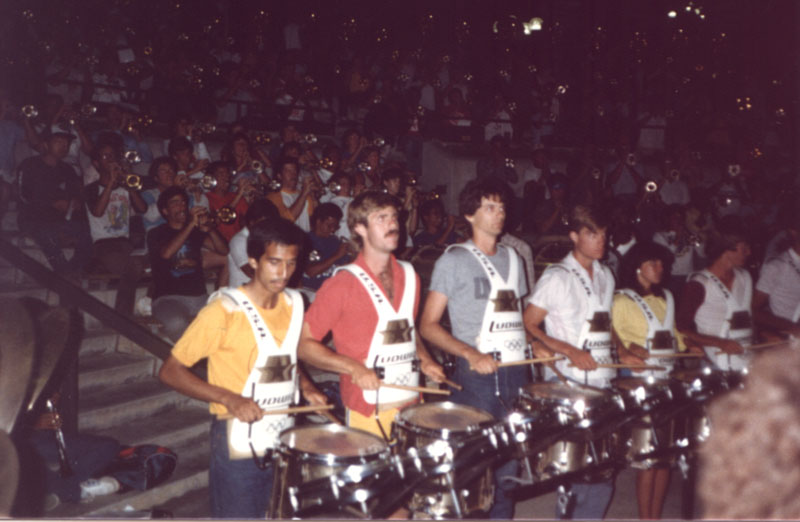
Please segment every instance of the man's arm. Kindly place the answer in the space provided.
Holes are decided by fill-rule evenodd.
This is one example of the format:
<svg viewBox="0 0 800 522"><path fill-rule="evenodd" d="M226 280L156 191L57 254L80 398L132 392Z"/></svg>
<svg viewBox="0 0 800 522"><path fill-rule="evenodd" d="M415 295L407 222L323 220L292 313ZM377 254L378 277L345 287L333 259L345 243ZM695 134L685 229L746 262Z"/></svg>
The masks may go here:
<svg viewBox="0 0 800 522"><path fill-rule="evenodd" d="M196 399L222 404L230 413L243 422L253 422L263 418L263 412L257 403L251 399L242 396L218 386L212 385L194 375L190 370L171 354L161 368L158 376L161 381L183 394Z"/></svg>
<svg viewBox="0 0 800 522"><path fill-rule="evenodd" d="M588 351L579 349L567 343L547 335L541 328L541 325L549 311L529 303L525 310L523 317L526 329L534 339L539 341L552 351L566 356L577 367L582 370L587 371L595 370L598 367L596 362Z"/></svg>
<svg viewBox="0 0 800 522"><path fill-rule="evenodd" d="M752 302L753 316L756 323L759 327L780 332L786 332L796 337L800 337L800 327L796 324L790 321L775 315L770 311L769 302L769 295L759 290L756 290Z"/></svg>
<svg viewBox="0 0 800 522"><path fill-rule="evenodd" d="M305 271L306 275L313 277L323 273L336 263L340 259L346 255L348 251L348 247L346 242L342 242L335 253L330 257L324 260L312 263L309 264Z"/></svg>
<svg viewBox="0 0 800 522"><path fill-rule="evenodd" d="M229 251L228 245L216 229L210 227L206 232L206 236L203 242L203 246L207 249L222 255L227 255ZM203 231L202 227L198 228Z"/></svg>
<svg viewBox="0 0 800 522"><path fill-rule="evenodd" d="M162 259L169 259L176 254L186 241L194 228L198 225L199 219L199 215L206 210L202 207L194 207L189 212L190 220L171 240L160 248L159 254Z"/></svg>
<svg viewBox="0 0 800 522"><path fill-rule="evenodd" d="M682 335L694 343L703 346L714 346L729 354L742 353L743 349L736 341L714 336L702 334L697 331L694 318L698 309L705 300L705 289L698 281L690 281L684 287L678 310L676 317L677 328Z"/></svg>
<svg viewBox="0 0 800 522"><path fill-rule="evenodd" d="M288 209L293 221L296 221L301 214L308 200L308 196L311 191L311 185L310 178L304 178L302 187L298 197L295 201Z"/></svg>
<svg viewBox="0 0 800 522"><path fill-rule="evenodd" d="M351 376L354 383L363 389L370 390L378 389L380 382L375 372L354 359L334 352L314 338L308 323L304 322L298 349L298 357L309 364L321 369Z"/></svg>
<svg viewBox="0 0 800 522"><path fill-rule="evenodd" d="M440 366L430 354L422 341L421 336L417 335L416 338L417 356L420 361L420 368L423 374L438 383L445 381L446 376L441 365Z"/></svg>
<svg viewBox="0 0 800 522"><path fill-rule="evenodd" d="M441 326L440 321L448 302L447 296L432 289L427 296L424 309L420 321L420 332L423 338L448 353L464 358L469 364L470 368L481 374L490 374L496 372L498 368L498 364L490 354L484 354L472 347L456 339Z"/></svg>

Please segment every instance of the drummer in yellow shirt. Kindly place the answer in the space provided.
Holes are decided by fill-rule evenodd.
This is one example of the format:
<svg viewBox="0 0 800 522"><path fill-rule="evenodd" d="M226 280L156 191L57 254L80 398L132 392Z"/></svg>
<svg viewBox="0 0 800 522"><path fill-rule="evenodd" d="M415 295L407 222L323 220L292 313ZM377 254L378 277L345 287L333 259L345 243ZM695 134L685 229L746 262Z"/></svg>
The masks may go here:
<svg viewBox="0 0 800 522"><path fill-rule="evenodd" d="M643 241L636 244L628 251L621 262L619 288L612 303L612 323L614 332L621 342L621 347L637 357L665 368L664 370L647 370L648 374L665 379L674 363L674 358L664 357L679 351L686 351L687 347L675 327L675 309L674 300L670 292L661 284L672 260L672 254L664 247L650 241ZM655 467L638 471L636 484L639 515L640 519L656 519L660 517L670 476L670 467ZM691 346L691 351L703 354L699 348Z"/></svg>

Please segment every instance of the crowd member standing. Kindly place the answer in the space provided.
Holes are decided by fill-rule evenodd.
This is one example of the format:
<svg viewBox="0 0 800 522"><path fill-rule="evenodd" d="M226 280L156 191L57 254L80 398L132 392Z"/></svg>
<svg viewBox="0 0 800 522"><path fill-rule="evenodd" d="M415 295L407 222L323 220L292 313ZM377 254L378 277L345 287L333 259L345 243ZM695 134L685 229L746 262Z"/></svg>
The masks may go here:
<svg viewBox="0 0 800 522"><path fill-rule="evenodd" d="M134 306L136 286L143 273L144 265L142 257L131 255L135 247L130 239L130 218L133 210L143 213L148 209L138 190L127 185L125 180L127 173L123 171L120 161L120 152L111 144L97 146L93 151L93 164L101 178L84 188L84 196L88 210L88 216L93 245L92 251L94 262L101 268L120 277L115 304L115 309L121 314L132 315Z"/></svg>
<svg viewBox="0 0 800 522"><path fill-rule="evenodd" d="M267 197L278 209L281 217L294 222L304 231L310 231L310 217L313 213L316 205L316 200L313 196L312 191L313 185L310 177L304 177L301 185L298 191L299 171L299 165L295 159L285 158L276 165L277 178L281 183L281 190L270 193Z"/></svg>
<svg viewBox="0 0 800 522"><path fill-rule="evenodd" d="M754 334L751 311L752 301L752 280L748 271L743 268L750 253L749 243L736 218L723 221L718 228L718 233L711 236L707 242L706 251L710 263L706 269L691 275L684 288L678 312L678 329L689 339L703 346L708 359L717 367L724 370L741 370L747 367L750 361L750 354L745 354L743 348L751 344Z"/></svg>
<svg viewBox="0 0 800 522"><path fill-rule="evenodd" d="M249 264L254 271L254 278L239 290L228 289L213 296L177 343L158 374L162 381L188 396L209 402L211 414L216 415L211 424L211 449L209 479L209 492L212 518L265 518L273 483L273 471L265 453L275 446L278 434L293 424L293 419L285 415L264 415L264 409L283 409L296 400L299 376L299 391L311 404L324 404L327 400L297 366L297 343L302 325L303 305L299 292L285 288L296 266L303 239L301 230L284 220L262 221L251 229L248 241ZM188 368L204 357L208 357L208 382L196 377ZM225 415L234 417L225 420L218 417Z"/></svg>
<svg viewBox="0 0 800 522"><path fill-rule="evenodd" d="M157 204L167 222L148 232L147 241L153 276L153 316L162 322L166 335L175 342L207 301L207 296L201 251L204 247L221 255L227 255L228 249L226 242L214 228L204 207L188 208L188 196L182 188L170 187L160 194Z"/></svg>
<svg viewBox="0 0 800 522"><path fill-rule="evenodd" d="M413 368L413 360L418 357L422 373L438 382L444 379L443 371L426 350L414 327L419 298L419 279L410 263L399 261L391 254L397 247L399 232L397 199L385 193L367 191L356 197L349 207L348 222L352 234L360 248L360 253L353 263L342 268L322 285L307 313L299 348L300 358L317 367L340 374L341 396L346 409L347 425L374 433L388 435L390 426L400 408L420 400L417 392L380 387L380 367L386 382L392 383L402 379L405 384L416 385L419 375ZM320 342L331 331L335 352Z"/></svg>
<svg viewBox="0 0 800 522"><path fill-rule="evenodd" d="M658 378L666 378L676 359L667 357L659 359L659 355L669 355L687 349L675 326L675 308L672 293L661 285L672 257L665 247L649 241L642 241L633 246L623 258L620 268L620 288L615 295L612 307L612 326L622 345L619 349L629 351L642 359L654 359L653 363L663 366L665 370L648 370L648 374ZM636 488L640 519L660 519L661 513L670 477L670 468L662 465L656 465L650 468L637 471Z"/></svg>
<svg viewBox="0 0 800 522"><path fill-rule="evenodd" d="M566 377L579 383L607 389L616 374L616 370L597 366L614 362L613 355L610 314L614 289L614 278L609 268L600 263L605 251L607 223L597 208L577 205L569 213L570 238L574 245L573 250L558 263L546 268L528 299L524 315L525 326L530 334L544 344L550 351L564 355L565 359L555 362L555 368ZM599 519L603 517L609 505L613 491L613 478L590 483L573 482L559 494L556 512L556 518ZM622 351L619 358L625 363L642 364L641 359ZM548 368L544 375L551 381L556 375ZM540 329L543 322L548 333Z"/></svg>
<svg viewBox="0 0 800 522"><path fill-rule="evenodd" d="M495 353L501 362L513 362L525 359L527 342L519 300L528 293L523 261L513 249L497 243L506 219L505 200L506 188L497 178L483 178L469 183L459 195L459 211L471 225L472 235L469 241L451 246L436 262L421 322L421 332L427 341L458 357L453 380L464 388L452 395L452 401L483 409L498 419L506 417L519 394L519 389L530 380L527 366L498 367ZM495 500L488 516L494 519L513 519L513 501L505 495L503 476L516 476L518 462L513 460L500 466L495 472ZM452 335L439 324L446 308L452 325Z"/></svg>

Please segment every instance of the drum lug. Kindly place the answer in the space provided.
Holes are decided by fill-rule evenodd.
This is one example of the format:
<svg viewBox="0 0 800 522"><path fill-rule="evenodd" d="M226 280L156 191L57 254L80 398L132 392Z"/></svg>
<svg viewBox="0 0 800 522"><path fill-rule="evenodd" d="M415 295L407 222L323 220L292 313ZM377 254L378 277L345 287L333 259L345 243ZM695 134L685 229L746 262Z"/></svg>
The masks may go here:
<svg viewBox="0 0 800 522"><path fill-rule="evenodd" d="M687 456L685 453L681 453L677 461L678 467L681 473L684 480L688 480L689 472L689 464Z"/></svg>
<svg viewBox="0 0 800 522"><path fill-rule="evenodd" d="M411 371L414 372L420 372L421 362L419 359L414 359L411 364L412 366Z"/></svg>

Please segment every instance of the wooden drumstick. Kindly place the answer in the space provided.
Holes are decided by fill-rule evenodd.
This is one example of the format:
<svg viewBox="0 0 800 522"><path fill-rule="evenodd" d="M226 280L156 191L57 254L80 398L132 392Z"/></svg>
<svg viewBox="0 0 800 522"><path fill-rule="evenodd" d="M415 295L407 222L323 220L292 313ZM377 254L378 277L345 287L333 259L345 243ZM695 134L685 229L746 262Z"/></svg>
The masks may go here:
<svg viewBox="0 0 800 522"><path fill-rule="evenodd" d="M382 387L403 390L412 391L416 391L422 393L434 394L443 395L449 395L452 393L448 390L441 390L437 388L430 388L411 386L392 384L386 383L381 380L380 386Z"/></svg>
<svg viewBox="0 0 800 522"><path fill-rule="evenodd" d="M528 359L512 362L502 362L498 363L498 367L506 367L539 363L546 363L556 361L563 359L563 356L553 356L551 357L545 357Z"/></svg>
<svg viewBox="0 0 800 522"><path fill-rule="evenodd" d="M315 406L302 406L271 410L262 410L263 415L292 414L314 412L319 412L333 409L335 405L319 405ZM216 415L219 420L225 420L234 418L235 416L230 413Z"/></svg>
<svg viewBox="0 0 800 522"><path fill-rule="evenodd" d="M748 346L742 346L743 350L757 350L775 347L783 345L787 345L791 342L788 340L781 340L775 341L766 342ZM729 353L722 350L718 350L716 355L728 354ZM736 354L729 354L732 355L738 355Z"/></svg>
<svg viewBox="0 0 800 522"><path fill-rule="evenodd" d="M655 355L650 355L647 359L670 358L700 358L704 357L704 354L691 352L685 353L675 353Z"/></svg>
<svg viewBox="0 0 800 522"><path fill-rule="evenodd" d="M666 370L666 368L662 366L652 365L637 365L623 364L613 363L611 364L598 364L597 367L600 368L607 368L630 369L655 370ZM576 367L576 366L570 363L570 367Z"/></svg>
<svg viewBox="0 0 800 522"><path fill-rule="evenodd" d="M444 379L444 383L453 388L459 391L463 390L463 387L459 384L455 382L448 379Z"/></svg>
<svg viewBox="0 0 800 522"><path fill-rule="evenodd" d="M328 410L324 410L319 412L320 414L330 420L333 424L343 425L342 421L341 421L334 415L329 411Z"/></svg>

